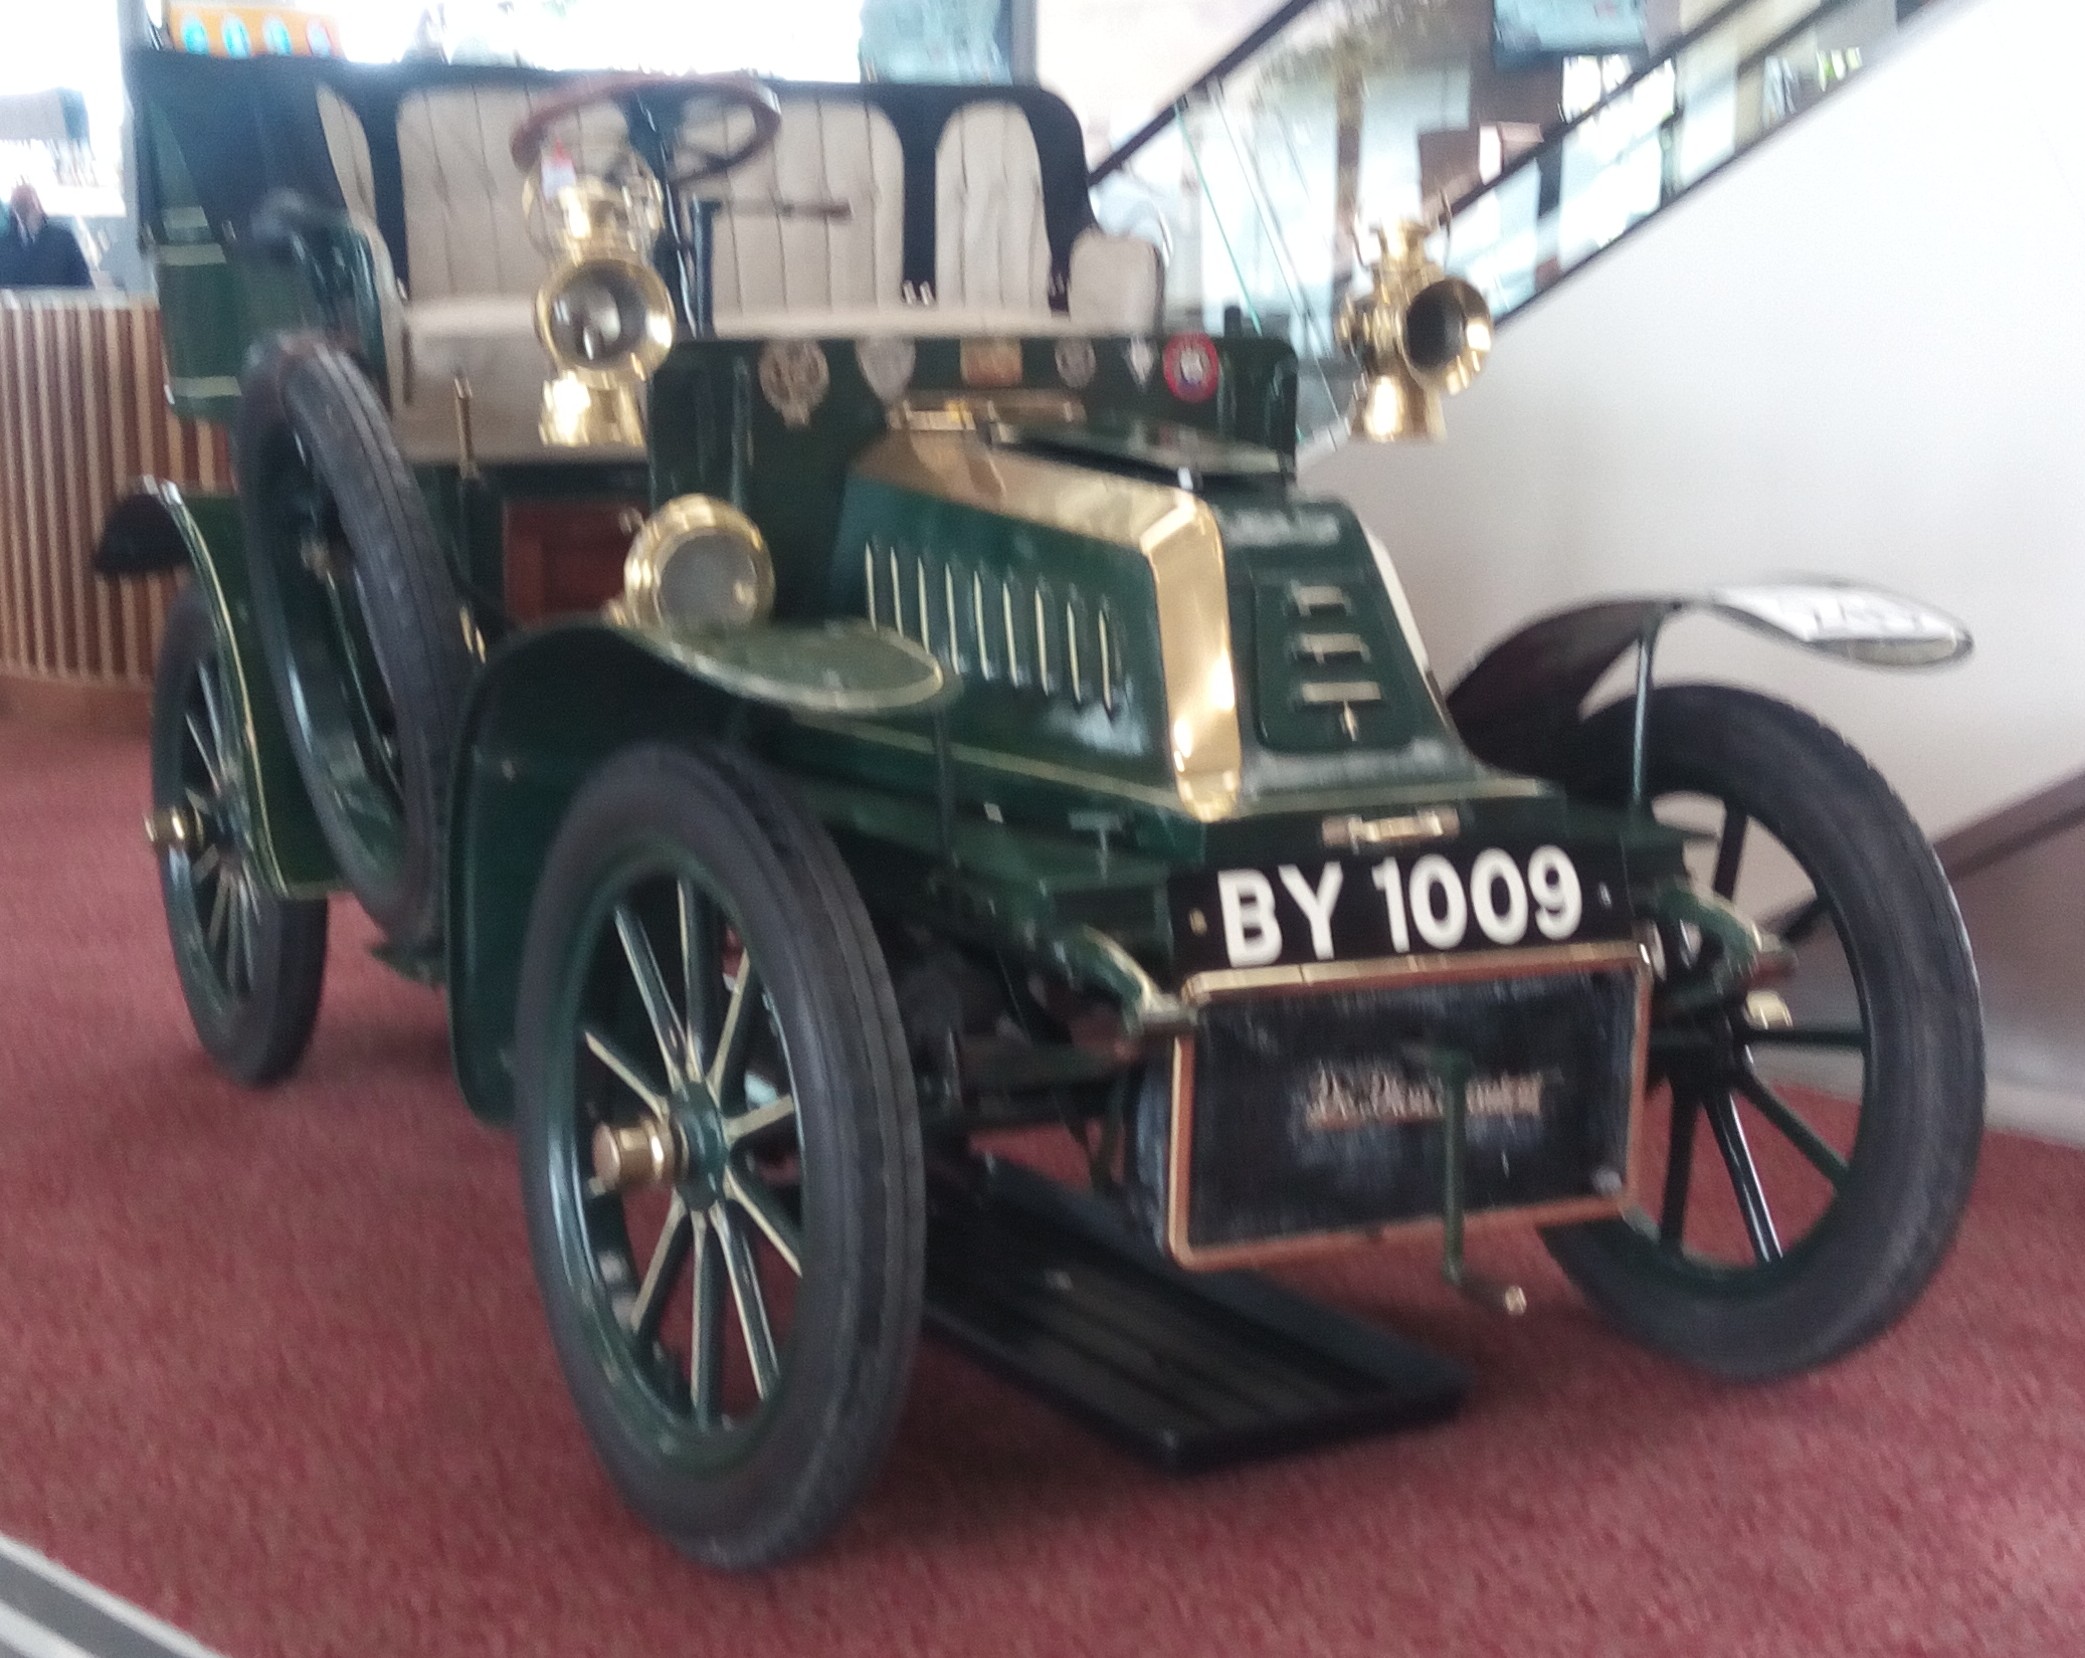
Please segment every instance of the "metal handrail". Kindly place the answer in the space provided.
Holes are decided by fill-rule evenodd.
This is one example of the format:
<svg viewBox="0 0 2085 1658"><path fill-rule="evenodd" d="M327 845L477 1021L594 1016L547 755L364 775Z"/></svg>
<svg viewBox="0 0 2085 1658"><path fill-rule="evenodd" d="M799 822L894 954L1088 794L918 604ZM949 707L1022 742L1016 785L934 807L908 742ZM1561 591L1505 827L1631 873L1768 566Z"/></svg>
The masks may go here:
<svg viewBox="0 0 2085 1658"><path fill-rule="evenodd" d="M1225 79L1298 16L1320 4L1322 0L1287 0L1215 62L1180 91L1132 135L1089 171L1089 189L1115 172L1184 113L1187 103L1212 85Z"/></svg>
<svg viewBox="0 0 2085 1658"><path fill-rule="evenodd" d="M1471 205L1504 187L1511 180L1559 152L1574 134L1608 111L1650 77L1664 69L1737 14L1762 4L1764 0L1727 0L1724 5L1678 37L1585 110L1545 135L1541 142L1516 157L1492 179L1480 182L1446 205L1432 221L1435 226L1450 224ZM1737 61L1731 73L1740 78L1818 22L1851 4L1855 0L1820 0L1810 10ZM1659 124L1669 126L1674 116Z"/></svg>

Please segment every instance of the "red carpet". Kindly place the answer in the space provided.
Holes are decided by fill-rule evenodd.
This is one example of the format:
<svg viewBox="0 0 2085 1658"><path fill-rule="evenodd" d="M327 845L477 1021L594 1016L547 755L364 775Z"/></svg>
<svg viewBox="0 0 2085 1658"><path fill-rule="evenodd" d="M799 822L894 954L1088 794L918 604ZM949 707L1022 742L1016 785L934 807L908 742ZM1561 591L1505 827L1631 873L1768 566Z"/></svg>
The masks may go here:
<svg viewBox="0 0 2085 1658"><path fill-rule="evenodd" d="M1886 1342L1823 1376L1763 1391L1711 1385L1626 1347L1587 1314L1532 1242L1485 1240L1484 1262L1525 1275L1534 1306L1514 1325L1462 1308L1434 1286L1423 1255L1360 1254L1293 1274L1294 1281L1471 1361L1480 1381L1464 1416L1444 1428L1182 1484L1152 1475L934 1346L925 1348L896 1456L866 1505L823 1556L761 1580L722 1579L682 1562L631 1521L596 1470L555 1374L526 1262L509 1143L471 1120L450 1084L439 1000L376 967L344 909L318 1042L297 1081L265 1097L217 1081L186 1028L139 829L145 761L138 745L0 729L0 1394L0 1527L236 1657L849 1653L1051 1654L2045 1654L2085 1650L2085 1157L2002 1136L1990 1144L1969 1228L1933 1294Z"/></svg>

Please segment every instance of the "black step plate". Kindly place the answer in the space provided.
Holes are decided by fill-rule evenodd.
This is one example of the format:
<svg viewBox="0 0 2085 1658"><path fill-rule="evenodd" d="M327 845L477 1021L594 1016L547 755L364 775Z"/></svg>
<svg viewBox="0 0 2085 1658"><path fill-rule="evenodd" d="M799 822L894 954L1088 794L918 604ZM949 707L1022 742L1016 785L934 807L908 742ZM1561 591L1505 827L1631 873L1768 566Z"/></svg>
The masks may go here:
<svg viewBox="0 0 2085 1658"><path fill-rule="evenodd" d="M1339 1439L1438 1422L1457 1410L1469 1386L1468 1372L1448 1360L1247 1273L1189 1274L1165 1261L1102 1204L1012 1163L990 1158L936 1175L930 1209L926 1318L928 1328L992 1369L1170 1472L1187 1473L1310 1448Z"/></svg>

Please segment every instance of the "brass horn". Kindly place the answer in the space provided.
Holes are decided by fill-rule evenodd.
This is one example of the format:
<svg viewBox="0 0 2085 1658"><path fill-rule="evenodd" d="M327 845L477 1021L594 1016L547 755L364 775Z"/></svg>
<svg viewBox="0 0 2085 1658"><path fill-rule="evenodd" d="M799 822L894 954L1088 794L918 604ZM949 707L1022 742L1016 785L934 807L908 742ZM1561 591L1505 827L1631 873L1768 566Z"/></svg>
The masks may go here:
<svg viewBox="0 0 2085 1658"><path fill-rule="evenodd" d="M1439 438L1444 431L1440 399L1469 385L1481 370L1493 339L1493 316L1476 287L1445 272L1424 254L1424 227L1405 221L1393 229L1377 227L1379 248L1368 293L1346 299L1335 324L1338 343L1355 357L1363 371L1349 421L1353 436L1376 442Z"/></svg>

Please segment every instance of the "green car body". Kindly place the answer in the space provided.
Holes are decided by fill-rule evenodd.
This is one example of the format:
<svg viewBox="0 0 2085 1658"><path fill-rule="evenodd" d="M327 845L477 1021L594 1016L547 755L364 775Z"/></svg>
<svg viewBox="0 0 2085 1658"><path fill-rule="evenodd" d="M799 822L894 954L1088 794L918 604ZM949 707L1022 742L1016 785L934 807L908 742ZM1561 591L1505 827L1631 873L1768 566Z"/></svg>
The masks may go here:
<svg viewBox="0 0 2085 1658"><path fill-rule="evenodd" d="M1051 285L1018 314L882 308L714 329L713 200L668 225L680 296L646 233L614 246L650 198L598 175L556 197L573 231L534 291L422 298L427 323L499 324L474 380L420 362L393 265L415 242L401 183L413 99L454 94L473 164L543 205L542 122L621 99L625 157L684 188L650 98L714 96L782 132L778 93L737 78L597 83L509 68L202 62L150 50L132 57L144 223L160 282L170 397L182 414L232 425L240 498L147 484L110 515L103 570L192 567L216 648L192 611L154 706L166 777L148 824L183 961L224 974L197 1030L228 1070L264 1082L295 1065L318 1009L327 893L351 889L386 930L389 964L446 990L454 1071L472 1111L519 1128L533 1258L574 1401L624 1494L664 1531L718 1564L762 1564L809 1546L860 1492L895 1421L926 1280L929 1178L974 1178L979 1137L1004 1127L1071 1127L1095 1186L1161 1269L1235 1267L1410 1229L1439 1240L1445 1277L1508 1312L1526 1296L1464 1270L1465 1219L1538 1226L1574 1282L1640 1341L1729 1375L1792 1374L1878 1335L1930 1278L1963 1206L1982 1119L1975 972L1938 861L1883 780L1800 710L1727 687L1652 688L1659 628L1693 608L1861 663L1928 666L1968 649L1966 633L1913 602L1824 582L1593 602L1521 627L1443 692L1396 577L1401 548L1297 481L1297 352L1245 328L1111 326L1080 320L1076 249L1093 226L1077 123L1034 88L783 87L799 112L873 106L902 179L904 269L935 270L933 181L960 118L1033 136ZM1357 432L1426 431L1490 346L1490 314L1403 233L1338 328L1363 370ZM1833 1144L1757 1072L1776 1047L1850 1062L1858 1131ZM1741 1095L1828 1188L1785 1249L1737 1113ZM642 302L646 344L600 370L566 336L629 320L557 309L598 266ZM1687 1232L1698 1120L1731 1180L1740 1258L1704 1255ZM1814 894L1761 926L1735 900L1747 839L1778 842ZM776 1344L753 1266L754 1231L800 1287L806 1345ZM751 1400L722 1404L723 1274L728 1274ZM684 1271L695 1322L683 1375L658 1322ZM264 996L255 935L298 965L297 995ZM783 203L779 183L745 210L837 223L847 202ZM645 1267L621 1205L671 1202ZM1597 687L1633 652L1634 696L1588 714ZM1799 1017L1775 989L1807 961L1821 987ZM1721 804L1715 828L1657 815L1682 795Z"/></svg>

